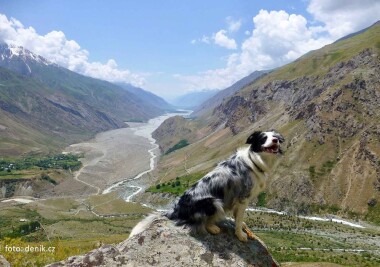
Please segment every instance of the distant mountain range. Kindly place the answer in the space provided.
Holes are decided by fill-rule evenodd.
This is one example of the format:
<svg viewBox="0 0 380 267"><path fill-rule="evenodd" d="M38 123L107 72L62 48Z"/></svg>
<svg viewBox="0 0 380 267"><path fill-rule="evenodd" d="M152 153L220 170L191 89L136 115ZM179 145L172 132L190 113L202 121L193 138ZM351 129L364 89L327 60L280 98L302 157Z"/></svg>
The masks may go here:
<svg viewBox="0 0 380 267"><path fill-rule="evenodd" d="M52 63L40 56L33 53L27 49L2 43L0 47L0 138L1 142L0 155L17 155L31 151L42 152L46 153L51 150L56 150L73 142L89 138L98 132L127 126L125 121L143 121L161 114L172 107L162 99L139 88L128 86L129 90L124 89L117 85L104 81L84 76Z"/></svg>
<svg viewBox="0 0 380 267"><path fill-rule="evenodd" d="M183 129L189 129L186 138L191 144L163 157L158 165L159 181L166 182L190 173L202 173L213 168L217 162L224 159L245 143L247 137L252 131L276 129L286 137L285 154L279 157L264 156L273 167L268 179L265 201L267 207L294 212L307 213L316 212L345 214L380 223L380 36L380 21L371 27L343 38L334 43L310 52L293 62L275 70L248 84L231 95L208 102L196 109L199 116L194 120L167 120L156 130L159 146L171 145L179 140L179 136L172 136L172 142L168 137L172 133L183 133ZM207 111L209 105L215 107Z"/></svg>
<svg viewBox="0 0 380 267"><path fill-rule="evenodd" d="M193 110L192 116L199 116L204 115L210 112L211 111L219 104L225 99L231 96L235 93L262 76L270 72L271 71L256 71L238 81L229 87L223 90L218 91L217 93L211 96L207 99L206 99L196 107Z"/></svg>
<svg viewBox="0 0 380 267"><path fill-rule="evenodd" d="M192 110L194 108L200 105L205 101L213 96L219 92L219 90L203 90L199 91L195 91L187 93L176 98L169 102L173 105L179 108L188 109Z"/></svg>
<svg viewBox="0 0 380 267"><path fill-rule="evenodd" d="M148 104L159 109L163 109L167 111L174 111L175 109L172 105L168 103L162 98L150 92L138 87L136 87L130 84L124 83L117 83L115 84L122 88L135 95L144 101L145 104Z"/></svg>

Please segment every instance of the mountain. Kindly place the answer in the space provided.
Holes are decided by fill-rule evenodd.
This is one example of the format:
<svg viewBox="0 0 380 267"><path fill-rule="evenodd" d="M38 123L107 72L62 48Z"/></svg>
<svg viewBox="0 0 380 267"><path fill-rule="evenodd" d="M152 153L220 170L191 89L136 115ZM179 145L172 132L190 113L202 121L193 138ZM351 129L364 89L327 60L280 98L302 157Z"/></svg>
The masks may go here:
<svg viewBox="0 0 380 267"><path fill-rule="evenodd" d="M81 75L59 66L23 48L0 43L0 116L1 121L0 136L1 141L0 152L15 154L24 153L31 150L44 151L57 150L73 142L89 138L98 132L127 126L125 122L131 120L145 120L166 112L162 108L146 103L139 97L111 83Z"/></svg>
<svg viewBox="0 0 380 267"><path fill-rule="evenodd" d="M225 89L220 91L210 98L203 102L195 108L192 114L192 116L198 117L209 113L220 103L226 98L230 97L231 96L238 91L247 85L266 74L270 72L268 71L256 71L238 81L229 87Z"/></svg>
<svg viewBox="0 0 380 267"><path fill-rule="evenodd" d="M195 140L192 144L163 157L159 163L157 172L162 183L190 173L203 173L214 167L217 162L228 157L239 147L243 146L248 135L253 131L260 130L276 129L286 137L285 155L275 158L270 155L263 155L272 167L264 201L267 207L302 213L331 212L355 216L380 223L380 91L380 22L365 31L308 53L297 60L273 71L249 84L235 94L220 101L207 117L200 117L193 121L193 125L198 125L198 130L193 130ZM170 128L181 128L185 122L178 121ZM204 133L195 138L195 133ZM166 132L159 127L158 131ZM190 128L187 121L185 127Z"/></svg>
<svg viewBox="0 0 380 267"><path fill-rule="evenodd" d="M139 97L145 103L163 110L168 111L174 111L175 109L173 106L168 103L162 98L150 92L138 87L136 87L130 84L124 83L116 83L116 85L117 85L131 93Z"/></svg>
<svg viewBox="0 0 380 267"><path fill-rule="evenodd" d="M185 109L192 109L198 106L203 103L203 102L216 94L219 90L204 90L200 91L195 91L187 93L178 97L171 101L171 104L177 107Z"/></svg>

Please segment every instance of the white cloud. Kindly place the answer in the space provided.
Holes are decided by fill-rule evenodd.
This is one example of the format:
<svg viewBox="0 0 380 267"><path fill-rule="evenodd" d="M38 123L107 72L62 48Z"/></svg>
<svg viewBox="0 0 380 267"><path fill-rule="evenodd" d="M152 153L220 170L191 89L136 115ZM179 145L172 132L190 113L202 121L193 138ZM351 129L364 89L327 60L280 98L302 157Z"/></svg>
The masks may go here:
<svg viewBox="0 0 380 267"><path fill-rule="evenodd" d="M10 44L22 46L35 53L44 57L53 62L69 69L91 77L107 80L113 82L126 82L131 83L137 86L141 86L145 81L144 76L132 72L128 70L123 70L119 69L115 61L111 59L105 64L98 62L89 62L88 58L89 52L81 47L76 41L67 39L65 35L62 31L52 31L44 35L40 35L31 27L26 28L21 22L11 17L9 21L5 15L0 14L0 40Z"/></svg>
<svg viewBox="0 0 380 267"><path fill-rule="evenodd" d="M256 70L270 69L283 65L292 61L311 50L317 49L346 35L369 26L380 19L380 0L364 0L360 1L352 0L310 0L307 10L313 17L313 21L308 21L304 16L297 14L289 14L284 11L271 11L261 10L253 19L253 29L245 31L246 38L243 42L240 50L227 58L225 67L218 69L210 70L194 75L179 75L175 77L186 84L189 90L209 88L213 89L217 88L222 89L228 87L233 83Z"/></svg>
<svg viewBox="0 0 380 267"><path fill-rule="evenodd" d="M240 28L242 24L241 20L235 20L230 16L226 18L226 20L228 27L228 31L231 32L237 32Z"/></svg>
<svg viewBox="0 0 380 267"><path fill-rule="evenodd" d="M380 19L380 0L333 0L335 1L327 0L311 0L307 9L314 17L316 21L322 22L324 25L319 29L326 32L334 39L336 39L369 26Z"/></svg>
<svg viewBox="0 0 380 267"><path fill-rule="evenodd" d="M228 49L235 49L237 48L237 44L235 40L234 39L227 36L227 30L223 29L222 29L217 32L212 34L211 36L203 35L202 38L194 39L191 42L191 44L202 43L211 44L212 42L217 45ZM233 33L239 30L242 24L241 20L235 20L231 17L230 16L226 18L227 28L229 33Z"/></svg>
<svg viewBox="0 0 380 267"><path fill-rule="evenodd" d="M231 54L227 59L225 68L210 70L190 76L180 75L175 76L182 82L186 82L190 90L201 89L213 89L217 88L222 89L228 87L233 83L256 70L271 69L287 63L294 60L310 50L319 48L333 41L327 37L319 37L314 27L308 27L307 21L302 15L290 14L284 11L271 11L261 10L253 19L253 30L246 33L250 36L242 43L240 52Z"/></svg>
<svg viewBox="0 0 380 267"><path fill-rule="evenodd" d="M202 38L194 39L191 41L191 44L204 43L209 44L211 39L212 39L212 38L205 35L203 35Z"/></svg>
<svg viewBox="0 0 380 267"><path fill-rule="evenodd" d="M213 37L215 44L228 49L236 49L237 47L236 41L234 39L230 38L226 35L226 30L221 30L217 32Z"/></svg>

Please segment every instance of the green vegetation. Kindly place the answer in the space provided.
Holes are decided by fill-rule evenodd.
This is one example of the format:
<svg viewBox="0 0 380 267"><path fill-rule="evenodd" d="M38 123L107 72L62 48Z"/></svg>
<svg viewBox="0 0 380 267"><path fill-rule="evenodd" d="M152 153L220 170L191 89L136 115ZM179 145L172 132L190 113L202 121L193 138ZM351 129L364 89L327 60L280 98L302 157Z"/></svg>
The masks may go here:
<svg viewBox="0 0 380 267"><path fill-rule="evenodd" d="M14 266L45 266L46 264L62 260L74 255L83 254L104 244L114 244L125 240L133 227L152 210L135 203L126 203L115 193L93 196L83 201L67 198L48 199L26 204L4 207L0 208L0 253ZM55 247L55 251L51 253L20 253L4 250L5 246L28 247L42 245L49 247Z"/></svg>
<svg viewBox="0 0 380 267"><path fill-rule="evenodd" d="M51 251L39 252L19 253L10 251L2 250L1 254L10 262L11 266L20 267L43 266L47 264L63 260L71 256L83 254L98 247L103 244L113 244L115 245L128 238L128 234L120 234L116 235L109 235L96 238L84 238L72 240L55 238L49 241L38 241L30 242L24 241L20 238L13 239L9 238L5 238L4 240L0 240L0 247L5 248L5 246L11 247L28 248L32 247L37 248L45 247L45 249L49 249ZM52 249L55 252L51 252Z"/></svg>
<svg viewBox="0 0 380 267"><path fill-rule="evenodd" d="M42 173L41 175L41 179L45 180L53 184L53 185L57 185L58 184L55 180L45 173Z"/></svg>
<svg viewBox="0 0 380 267"><path fill-rule="evenodd" d="M168 154L175 151L176 150L180 149L189 145L189 144L188 140L184 139L183 139L180 141L172 147L168 149L165 153L166 156Z"/></svg>
<svg viewBox="0 0 380 267"><path fill-rule="evenodd" d="M40 175L41 179L47 180L51 183L56 184L57 182L47 174L42 172L42 170L54 169L57 170L61 169L64 170L70 170L72 171L77 170L81 167L81 163L78 156L70 154L59 154L59 155L40 157L29 157L18 159L0 159L0 179L8 179L29 178L34 177Z"/></svg>
<svg viewBox="0 0 380 267"><path fill-rule="evenodd" d="M370 221L374 223L379 226L380 226L380 203L378 203L374 206L369 206L368 208L368 212L365 218L365 220Z"/></svg>
<svg viewBox="0 0 380 267"><path fill-rule="evenodd" d="M13 160L9 159L0 159L0 170L4 171L10 169L18 170L29 169L33 167L38 167L46 169L50 168L54 168L58 169L61 168L66 170L70 169L73 170L77 170L81 167L81 163L78 156L70 154L60 154L58 155L42 157L28 157L21 159L17 159Z"/></svg>
<svg viewBox="0 0 380 267"><path fill-rule="evenodd" d="M258 196L258 198L256 206L261 207L265 207L266 205L266 194L265 192L261 192Z"/></svg>
<svg viewBox="0 0 380 267"><path fill-rule="evenodd" d="M179 177L166 183L163 183L152 186L146 190L147 192L158 193L168 193L176 195L181 195L192 185L200 179L205 175L205 172L200 172L192 174L191 174Z"/></svg>
<svg viewBox="0 0 380 267"><path fill-rule="evenodd" d="M318 177L326 176L324 175L330 174L336 163L337 162L329 160L325 162L324 162L317 172L316 167L317 166L311 165L308 170L310 178L312 181L316 181L314 180Z"/></svg>
<svg viewBox="0 0 380 267"><path fill-rule="evenodd" d="M249 212L245 220L247 224L259 238L263 240L268 247L275 259L282 263L287 262L324 262L340 264L346 266L379 266L380 262L380 258L376 251L379 249L380 243L377 241L380 236L379 230L375 229L363 229L350 227L336 223L321 222L303 219L293 216L272 214L256 212Z"/></svg>

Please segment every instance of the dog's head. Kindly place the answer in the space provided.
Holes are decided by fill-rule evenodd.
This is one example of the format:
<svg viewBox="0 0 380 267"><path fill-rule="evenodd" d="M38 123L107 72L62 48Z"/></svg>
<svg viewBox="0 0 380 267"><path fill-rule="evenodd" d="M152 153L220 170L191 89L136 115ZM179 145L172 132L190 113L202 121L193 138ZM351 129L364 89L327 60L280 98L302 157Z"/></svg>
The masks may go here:
<svg viewBox="0 0 380 267"><path fill-rule="evenodd" d="M265 152L275 154L279 153L281 154L283 153L279 145L285 141L284 137L280 134L273 130L271 131L265 132L257 131L251 134L248 138L246 142L246 143L251 145L250 148L253 151L258 153L261 152Z"/></svg>

